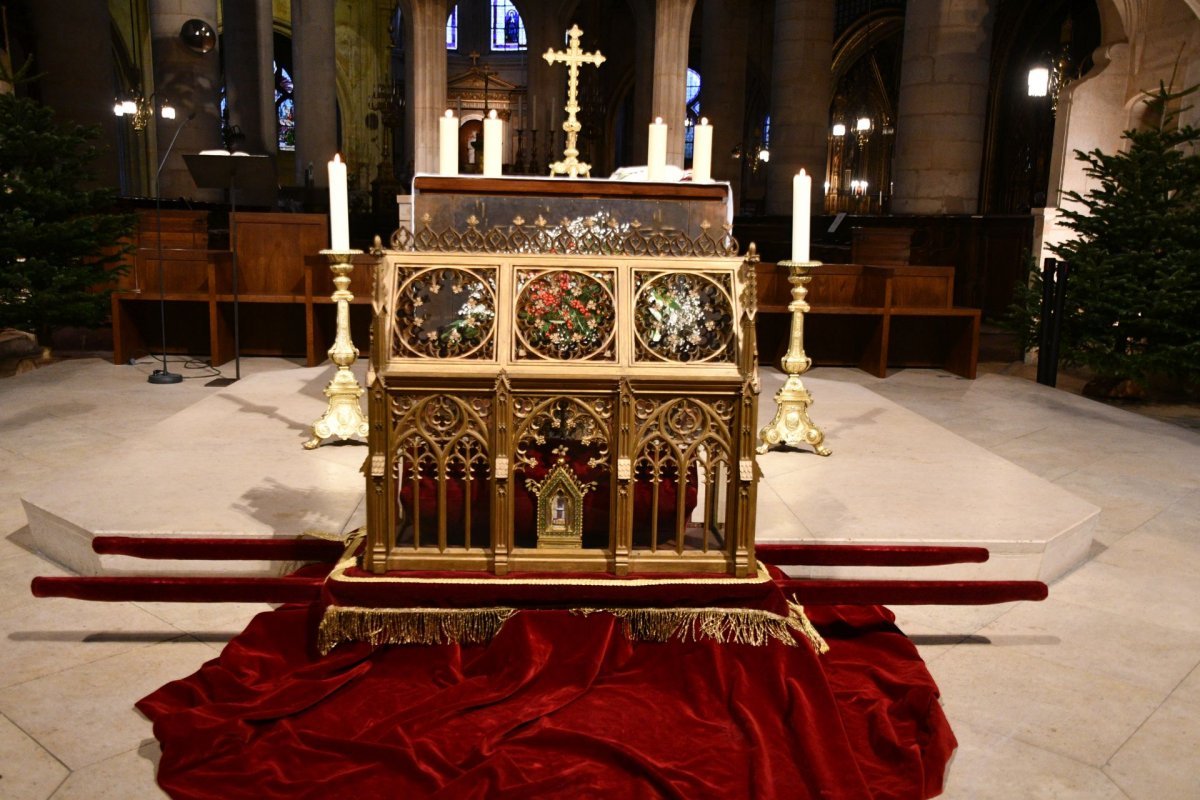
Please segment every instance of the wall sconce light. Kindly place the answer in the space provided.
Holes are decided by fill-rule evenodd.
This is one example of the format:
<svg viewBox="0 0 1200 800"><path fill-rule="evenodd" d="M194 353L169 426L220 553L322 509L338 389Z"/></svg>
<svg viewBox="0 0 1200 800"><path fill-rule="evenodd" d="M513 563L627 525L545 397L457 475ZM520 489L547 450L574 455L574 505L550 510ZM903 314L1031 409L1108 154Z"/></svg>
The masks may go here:
<svg viewBox="0 0 1200 800"><path fill-rule="evenodd" d="M118 117L130 117L131 125L135 131L143 131L153 115L154 100L157 95L153 94L148 98L143 97L140 92L135 92L132 97L122 100L118 98L113 107L113 114ZM172 120L176 118L176 111L166 98L160 100L159 115L162 119Z"/></svg>
<svg viewBox="0 0 1200 800"><path fill-rule="evenodd" d="M750 172L756 173L763 164L769 163L770 157L770 151L761 142L755 144L753 147L745 148L741 144L735 145L731 152L731 157L735 160L747 159Z"/></svg>
<svg viewBox="0 0 1200 800"><path fill-rule="evenodd" d="M860 117L857 119L855 131L860 134L871 131L872 123L870 117Z"/></svg>
<svg viewBox="0 0 1200 800"><path fill-rule="evenodd" d="M1040 66L1029 70L1027 78L1027 91L1029 97L1044 97L1048 94L1050 82L1050 69Z"/></svg>
<svg viewBox="0 0 1200 800"><path fill-rule="evenodd" d="M846 132L846 126L842 123L837 123L832 126L832 137L841 137L845 136Z"/></svg>
<svg viewBox="0 0 1200 800"><path fill-rule="evenodd" d="M1069 16L1061 29L1060 46L1057 54L1043 55L1042 64L1031 68L1027 75L1027 96L1037 98L1050 97L1052 113L1057 111L1057 104L1062 91L1077 74L1073 74L1073 61L1071 55L1071 39L1072 23Z"/></svg>

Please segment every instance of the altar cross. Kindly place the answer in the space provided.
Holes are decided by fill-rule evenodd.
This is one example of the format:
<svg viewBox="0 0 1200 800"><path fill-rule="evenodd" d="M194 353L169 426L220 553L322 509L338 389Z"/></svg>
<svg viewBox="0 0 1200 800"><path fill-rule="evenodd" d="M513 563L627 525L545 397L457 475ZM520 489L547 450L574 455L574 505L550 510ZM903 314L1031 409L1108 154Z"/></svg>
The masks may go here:
<svg viewBox="0 0 1200 800"><path fill-rule="evenodd" d="M579 68L581 64L593 64L597 67L605 61L605 57L598 51L591 53L584 53L579 45L579 39L583 32L577 25L573 25L567 32L569 43L566 51L555 51L549 47L543 57L551 67L557 62L566 63L568 70L567 103L564 109L567 113L567 118L562 127L566 134L566 139L563 160L550 165L550 175L565 174L573 178L580 176L590 177L590 164L578 161L577 136L582 127L575 116L580 109L578 102L578 86Z"/></svg>

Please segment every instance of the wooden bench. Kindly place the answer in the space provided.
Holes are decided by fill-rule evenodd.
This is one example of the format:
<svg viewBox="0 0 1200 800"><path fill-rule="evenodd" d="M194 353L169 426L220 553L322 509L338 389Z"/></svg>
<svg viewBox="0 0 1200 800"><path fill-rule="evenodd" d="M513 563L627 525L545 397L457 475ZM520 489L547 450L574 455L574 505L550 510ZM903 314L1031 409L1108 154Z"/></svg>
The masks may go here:
<svg viewBox="0 0 1200 800"><path fill-rule="evenodd" d="M815 268L806 299L812 309L806 315L804 344L807 355L818 365L854 365L877 377L886 377L887 367L938 367L968 378L976 377L981 310L953 306L954 267L943 266L828 264ZM758 264L758 314L767 316L764 340L769 326L778 329L779 323L770 317L787 313L790 291L786 269L770 262ZM786 348L786 334L781 345Z"/></svg>
<svg viewBox="0 0 1200 800"><path fill-rule="evenodd" d="M233 216L237 226L239 329L242 355L304 356L309 367L322 363L335 334L335 309L330 297L334 287L327 261L318 251L328 246L326 215L238 212ZM234 357L232 255L230 250L209 249L207 211L166 210L162 211L162 288L166 305L167 349L171 353L209 354L212 365L221 365ZM112 298L114 362L121 365L138 356L161 349L159 261L159 225L153 211L142 210L139 216L128 272L121 278ZM351 291L356 293L352 329L354 341L364 350L368 339L371 259L365 259L363 269L356 269Z"/></svg>

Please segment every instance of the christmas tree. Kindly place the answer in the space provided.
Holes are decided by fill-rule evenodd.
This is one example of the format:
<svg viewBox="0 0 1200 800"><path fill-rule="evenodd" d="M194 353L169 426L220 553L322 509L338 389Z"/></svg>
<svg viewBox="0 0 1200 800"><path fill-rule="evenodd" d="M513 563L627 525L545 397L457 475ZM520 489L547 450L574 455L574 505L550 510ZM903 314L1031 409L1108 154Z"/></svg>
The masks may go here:
<svg viewBox="0 0 1200 800"><path fill-rule="evenodd" d="M1200 152L1196 152L1200 129L1180 124L1181 100L1199 87L1173 92L1162 84L1157 91L1146 93L1147 125L1123 133L1127 146L1119 153L1075 151L1093 185L1084 196L1072 191L1064 195L1072 204L1061 211L1066 225L1076 236L1051 250L1070 266L1062 324L1061 355L1066 363L1092 369L1101 384L1131 379L1145 385L1148 380L1166 378L1186 386L1200 382ZM1038 310L1027 302L1024 317L1036 326ZM1033 286L1026 299L1040 298L1040 286Z"/></svg>
<svg viewBox="0 0 1200 800"><path fill-rule="evenodd" d="M109 287L120 271L121 241L132 229L133 216L110 213L115 193L110 189L82 188L95 180L91 168L96 151L97 129L57 121L53 111L33 99L13 93L0 95L0 328L11 327L37 334L43 344L48 344L51 331L64 326L97 326L107 320ZM14 76L0 76L4 80L18 85L27 82L28 64Z"/></svg>

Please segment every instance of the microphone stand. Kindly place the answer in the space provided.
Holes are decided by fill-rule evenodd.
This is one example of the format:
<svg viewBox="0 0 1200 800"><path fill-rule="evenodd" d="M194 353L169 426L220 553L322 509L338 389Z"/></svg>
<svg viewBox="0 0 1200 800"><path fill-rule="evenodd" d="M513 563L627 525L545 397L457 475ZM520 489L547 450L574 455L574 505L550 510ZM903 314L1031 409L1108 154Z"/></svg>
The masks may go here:
<svg viewBox="0 0 1200 800"><path fill-rule="evenodd" d="M155 179L156 205L157 245L158 275L160 299L160 328L162 340L162 367L153 371L147 381L152 384L173 384L182 382L182 375L170 372L167 365L165 314L165 272L163 258L161 204L161 187L160 180L161 172L181 132L195 117L194 111L177 128L157 169Z"/></svg>

